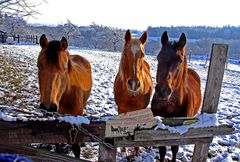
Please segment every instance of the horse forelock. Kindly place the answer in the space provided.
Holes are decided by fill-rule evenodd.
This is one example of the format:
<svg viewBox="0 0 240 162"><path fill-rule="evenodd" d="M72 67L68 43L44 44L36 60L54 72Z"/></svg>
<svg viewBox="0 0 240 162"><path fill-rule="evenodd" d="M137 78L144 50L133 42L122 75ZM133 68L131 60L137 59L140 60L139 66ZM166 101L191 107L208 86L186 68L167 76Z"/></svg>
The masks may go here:
<svg viewBox="0 0 240 162"><path fill-rule="evenodd" d="M47 60L53 63L58 63L60 48L60 41L52 40L54 41L49 42L47 47L46 52Z"/></svg>
<svg viewBox="0 0 240 162"><path fill-rule="evenodd" d="M178 42L176 41L169 41L164 45L168 48L174 49L178 48Z"/></svg>

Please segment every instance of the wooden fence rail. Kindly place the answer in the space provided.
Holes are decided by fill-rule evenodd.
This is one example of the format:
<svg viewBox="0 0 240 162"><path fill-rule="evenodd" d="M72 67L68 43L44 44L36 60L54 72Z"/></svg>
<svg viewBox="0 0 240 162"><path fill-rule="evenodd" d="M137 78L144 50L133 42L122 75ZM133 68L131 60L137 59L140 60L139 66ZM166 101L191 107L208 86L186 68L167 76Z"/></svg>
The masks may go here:
<svg viewBox="0 0 240 162"><path fill-rule="evenodd" d="M38 36L36 35L16 35L14 36L13 37L13 41L16 41L17 43L24 42L29 42L34 44L38 44L39 43L38 40Z"/></svg>
<svg viewBox="0 0 240 162"><path fill-rule="evenodd" d="M68 123L55 120L56 121L27 121L29 122L18 121L14 122L0 121L0 144L21 144L42 143L71 143L71 138L72 138L69 132L72 128L72 125ZM82 127L86 129L94 135L102 139L106 138L105 137L105 123L103 122L94 122L88 125L82 123ZM87 135L80 131L78 131L77 135L75 140L81 142L94 142L94 140L88 135Z"/></svg>

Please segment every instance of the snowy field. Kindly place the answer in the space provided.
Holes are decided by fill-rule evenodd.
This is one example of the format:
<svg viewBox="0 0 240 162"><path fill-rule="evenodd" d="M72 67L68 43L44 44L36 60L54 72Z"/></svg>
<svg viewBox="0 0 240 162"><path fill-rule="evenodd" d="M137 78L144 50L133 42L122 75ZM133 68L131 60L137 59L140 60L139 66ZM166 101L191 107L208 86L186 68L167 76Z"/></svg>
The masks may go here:
<svg viewBox="0 0 240 162"><path fill-rule="evenodd" d="M38 107L39 103L39 96L37 72L37 57L40 50L40 46L26 45L0 45L0 105L12 106L22 108L29 108ZM227 135L214 137L213 141L210 146L208 161L215 162L223 162L240 161L240 60L235 60L235 64L229 63L228 67L225 71L220 99L217 115L220 124L226 124L233 125L236 131L231 135ZM77 48L70 48L70 53L75 54L79 54L87 58L91 62L92 68L93 85L91 95L87 106L85 110L85 115L97 117L109 115L117 115L117 108L114 101L113 88L113 82L119 66L120 57L120 53L107 52L103 51L82 50ZM188 66L196 70L201 77L202 85L201 89L203 95L206 82L206 77L208 68L205 64L205 60L200 58L192 60L188 65ZM141 161L149 162L156 161L159 155L157 148L145 147L147 148L141 148ZM186 145L180 147L177 157L178 161L182 161L187 162L191 160L193 149L193 145ZM97 144L87 144L84 151L93 154L88 158L92 160L97 160ZM157 65L156 56L147 56L147 60L151 67L151 71L154 82L156 73ZM117 157L118 161L126 161L120 152L118 152ZM171 158L171 152L168 147L167 158Z"/></svg>

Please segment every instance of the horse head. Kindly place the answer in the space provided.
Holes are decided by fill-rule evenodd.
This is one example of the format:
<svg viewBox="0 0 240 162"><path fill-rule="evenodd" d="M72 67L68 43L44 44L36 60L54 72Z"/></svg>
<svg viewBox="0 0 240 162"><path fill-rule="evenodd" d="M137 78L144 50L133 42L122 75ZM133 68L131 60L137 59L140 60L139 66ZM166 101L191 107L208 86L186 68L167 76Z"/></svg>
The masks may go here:
<svg viewBox="0 0 240 162"><path fill-rule="evenodd" d="M157 83L155 90L155 92L161 100L168 100L171 96L172 92L179 88L183 82L187 68L185 51L186 37L184 33L183 32L178 41L169 41L168 35L166 31L162 34L161 40L162 46L160 51L157 57L158 62L157 75L156 77Z"/></svg>
<svg viewBox="0 0 240 162"><path fill-rule="evenodd" d="M127 87L128 91L135 93L139 92L141 88L142 81L140 78L143 76L139 76L142 74L142 71L145 53L144 52L144 46L146 42L147 38L147 34L145 31L139 39L132 37L130 30L127 30L126 34L125 35L125 42L122 55L120 66L120 68L122 80L124 80Z"/></svg>
<svg viewBox="0 0 240 162"><path fill-rule="evenodd" d="M59 106L59 102L62 96L68 87L68 75L67 75L70 69L71 65L70 59L69 58L69 54L67 50L68 44L66 37L62 37L61 41L54 40L49 42L46 36L43 34L40 39L40 43L41 49L38 59L38 72L40 92L40 103L41 101L40 107L41 109L45 109L51 111L57 111L57 110Z"/></svg>

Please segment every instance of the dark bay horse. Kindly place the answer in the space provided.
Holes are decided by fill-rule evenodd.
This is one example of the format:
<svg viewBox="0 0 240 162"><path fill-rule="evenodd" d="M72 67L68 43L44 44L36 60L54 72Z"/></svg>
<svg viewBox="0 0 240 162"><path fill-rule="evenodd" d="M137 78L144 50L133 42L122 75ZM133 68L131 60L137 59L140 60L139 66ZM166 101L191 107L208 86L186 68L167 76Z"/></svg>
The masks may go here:
<svg viewBox="0 0 240 162"><path fill-rule="evenodd" d="M158 63L157 73L156 80L157 84L155 88L155 92L151 104L151 109L154 115L154 116L171 117L193 117L198 111L200 107L201 100L200 77L194 70L187 68L187 59L185 51L186 37L183 32L178 41L169 41L167 32L165 31L162 35L161 40L162 46L160 51L157 57ZM160 161L163 162L166 152L166 147L164 146L159 148L160 154ZM178 151L178 146L171 146L173 155L172 162L176 161L176 155Z"/></svg>
<svg viewBox="0 0 240 162"><path fill-rule="evenodd" d="M115 101L118 107L118 113L124 113L133 111L146 108L149 104L153 89L153 83L152 78L150 72L150 66L146 61L144 56L145 56L144 46L146 42L147 38L147 34L145 31L139 39L132 37L130 30L127 30L125 37L125 42L120 62L119 70L116 76L114 83L114 93ZM138 150L136 154L139 155L139 150Z"/></svg>
<svg viewBox="0 0 240 162"><path fill-rule="evenodd" d="M67 49L68 45L67 39L64 36L60 41L54 40L49 42L45 35L43 34L40 39L40 43L41 49L40 53L38 57L38 71L40 94L40 108L50 111L56 111L63 114L79 115L83 115L83 110L89 97L92 85L91 68L90 63L84 58L78 55L70 55Z"/></svg>

